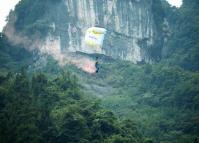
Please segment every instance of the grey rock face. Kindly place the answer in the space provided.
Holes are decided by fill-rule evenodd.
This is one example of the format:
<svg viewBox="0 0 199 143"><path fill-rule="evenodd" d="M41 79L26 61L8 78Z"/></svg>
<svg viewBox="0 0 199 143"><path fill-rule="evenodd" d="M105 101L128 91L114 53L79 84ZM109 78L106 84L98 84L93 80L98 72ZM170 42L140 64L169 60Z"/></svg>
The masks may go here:
<svg viewBox="0 0 199 143"><path fill-rule="evenodd" d="M84 43L84 35L86 29L92 26L97 26L106 28L108 31L107 35L106 35L102 53L112 57L131 61L135 63L141 61L150 62L157 57L153 57L150 50L156 47L157 40L161 40L156 27L154 20L152 8L153 0L65 0L66 12L69 19L66 26L67 28L67 33L60 33L62 39L66 42L62 42L62 48L67 49L70 51L74 51L89 52L89 48ZM67 39L64 38L67 37Z"/></svg>
<svg viewBox="0 0 199 143"><path fill-rule="evenodd" d="M157 23L163 23L163 21L157 21L154 14L154 6L157 0L61 0L59 4L53 5L49 9L46 15L47 18L50 19L51 25L51 29L49 32L49 37L46 39L59 39L60 43L61 50L65 52L72 52L79 51L87 53L92 53L92 49L85 45L84 40L85 33L86 29L92 26L96 26L106 28L108 31L105 37L103 48L101 54L107 55L117 59L127 60L136 63L144 61L145 62L150 63L157 59L161 57L161 50L163 46L164 38L164 34L160 30L159 26L157 26Z"/></svg>

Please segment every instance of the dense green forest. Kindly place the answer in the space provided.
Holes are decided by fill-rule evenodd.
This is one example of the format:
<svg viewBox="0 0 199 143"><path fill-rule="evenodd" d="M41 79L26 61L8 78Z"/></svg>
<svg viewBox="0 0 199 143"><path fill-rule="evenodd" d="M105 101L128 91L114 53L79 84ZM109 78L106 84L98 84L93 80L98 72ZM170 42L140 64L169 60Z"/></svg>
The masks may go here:
<svg viewBox="0 0 199 143"><path fill-rule="evenodd" d="M109 69L113 69L106 73L102 80L98 82L99 86L103 81L108 85L112 85L113 91L111 95L103 97L102 104L107 108L111 110L118 115L121 119L128 118L132 119L138 123L143 134L150 138L152 137L157 143L159 141L180 143L187 142L193 142L194 139L197 138L199 130L199 111L198 113L199 105L199 100L198 96L199 92L199 73L195 73L186 71L179 67L171 67L167 65L163 64L149 65L142 65L138 66L121 62L122 63L117 62L117 64L108 64L104 65L105 71ZM92 82L91 78L89 82Z"/></svg>
<svg viewBox="0 0 199 143"><path fill-rule="evenodd" d="M116 60L102 56L100 58L100 69L98 74L91 75L84 72L71 65L67 65L61 68L55 60L51 57L45 56L48 62L38 68L37 61L40 57L34 57L38 51L30 52L23 48L23 45L12 45L3 33L1 33L0 42L0 142L5 143L25 143L29 142L38 143L62 143L66 142L73 143L178 143L199 143L199 35L199 0L184 0L181 8L170 7L164 0L154 5L154 9L160 14L155 15L160 30L162 25L157 20L163 21L162 16L166 16L170 24L169 27L168 41L163 50L160 61L152 64L141 63L137 65L126 61ZM59 3L49 0L47 5L46 0L38 1L23 0L17 6L15 12L20 19L15 24L17 31L26 34L40 33L44 38L50 28L45 26L52 19L42 19L45 14L43 6L47 9ZM32 5L32 9L28 9L28 5ZM88 87L93 88L88 91Z"/></svg>
<svg viewBox="0 0 199 143"><path fill-rule="evenodd" d="M198 42L199 36L199 11L198 9L199 5L199 1L195 0L183 0L183 4L181 8L178 10L174 8L168 8L168 6L169 5L165 6L167 11L165 15L172 23L170 24L171 32L171 37L170 35L166 48L167 46L165 57L166 61L172 65L178 65L184 68L185 69L193 71L198 71L199 69L199 63L198 65L199 57L199 40Z"/></svg>
<svg viewBox="0 0 199 143"><path fill-rule="evenodd" d="M25 143L29 142L36 143L40 142L43 143L62 143L66 142L75 143L79 142L80 143L115 143L119 142L132 143L141 143L143 139L138 131L135 123L129 120L118 120L112 113L101 108L98 102L86 100L82 96L83 94L79 87L76 77L66 72L64 72L53 80L49 80L45 75L41 74L33 75L30 80L23 69L22 71L13 75L10 73L5 76L0 77L0 126L0 138L2 143L11 143L15 142L20 143Z"/></svg>
<svg viewBox="0 0 199 143"><path fill-rule="evenodd" d="M0 71L1 76L3 73L4 75L8 73L6 72L13 71L17 71L21 68L19 67L27 67L27 65L32 63L33 60L32 55L32 54L23 48L19 45L14 45L9 42L6 36L2 33L0 33L1 37L0 38Z"/></svg>

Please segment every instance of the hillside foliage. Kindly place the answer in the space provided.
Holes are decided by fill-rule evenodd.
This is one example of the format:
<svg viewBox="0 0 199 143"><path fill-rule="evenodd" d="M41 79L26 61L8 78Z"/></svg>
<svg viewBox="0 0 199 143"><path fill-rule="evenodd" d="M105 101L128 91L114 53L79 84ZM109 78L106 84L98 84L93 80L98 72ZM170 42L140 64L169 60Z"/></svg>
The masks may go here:
<svg viewBox="0 0 199 143"><path fill-rule="evenodd" d="M151 64L142 63L134 64L130 62L111 59L110 57L103 58L99 54L99 73L91 75L84 72L71 65L60 67L56 61L50 56L38 55L34 58L33 52L28 51L21 45L13 45L1 32L0 43L0 142L5 143L26 143L30 142L37 143L140 143L199 143L199 39L199 4L198 0L184 0L181 8L170 7L164 0L152 0L155 2L152 7L155 13L154 17L156 21L157 28L160 32L164 32L162 22L167 18L169 25L168 38L166 43L160 43L155 49L159 60ZM16 31L25 35L32 36L39 34L43 39L52 28L50 26L51 20L56 18L60 20L62 16L69 16L67 15L61 15L62 11L54 13L53 5L59 4L61 0L57 1L51 0L22 0L16 7L14 13L17 17L15 24Z"/></svg>
<svg viewBox="0 0 199 143"><path fill-rule="evenodd" d="M129 120L124 121L120 121L114 116L112 112L108 111L102 109L97 102L85 100L82 96L82 93L79 87L76 77L71 75L67 72L65 72L53 80L49 80L44 74L36 74L30 80L23 69L22 71L13 75L11 73L6 76L1 76L0 79L0 120L0 138L2 143L25 143L29 142L36 143L63 143L67 142L74 143L91 143L89 142L98 143L114 143L118 142L131 143L133 142L138 143L142 142L142 137L138 132L135 123Z"/></svg>

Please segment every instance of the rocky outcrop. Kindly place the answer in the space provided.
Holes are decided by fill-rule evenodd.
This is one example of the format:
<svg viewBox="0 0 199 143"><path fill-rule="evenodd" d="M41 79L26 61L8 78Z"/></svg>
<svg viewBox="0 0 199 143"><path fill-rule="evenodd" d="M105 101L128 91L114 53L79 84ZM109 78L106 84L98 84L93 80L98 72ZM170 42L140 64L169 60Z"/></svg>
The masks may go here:
<svg viewBox="0 0 199 143"><path fill-rule="evenodd" d="M154 11L154 5L157 5L157 0L60 0L53 5L53 4L48 7L45 14L39 22L44 21L43 19L47 19L51 22L50 26L49 34L51 39L60 39L60 46L62 51L67 52L73 52L78 51L88 53L92 52L89 47L86 46L84 42L84 37L86 29L92 26L97 26L106 28L108 31L106 35L103 47L102 54L113 57L113 58L131 61L135 63L143 61L149 63L159 59L161 56L161 50L163 46L164 39L164 35L163 31L160 26L164 21L156 18L157 14L157 11Z"/></svg>
<svg viewBox="0 0 199 143"><path fill-rule="evenodd" d="M157 58L152 55L157 55L161 53L152 54L153 47L157 47L156 42L159 44L162 36L158 31L153 13L153 0L74 0L65 0L66 7L68 16L70 20L67 24L67 30L68 42L62 45L62 47L70 50L71 51L76 51L89 52L89 48L84 44L84 35L85 31L88 27L93 26L105 27L108 31L105 40L102 53L111 57L126 60L132 61L136 63L142 61L150 62ZM158 47L160 49L163 47Z"/></svg>

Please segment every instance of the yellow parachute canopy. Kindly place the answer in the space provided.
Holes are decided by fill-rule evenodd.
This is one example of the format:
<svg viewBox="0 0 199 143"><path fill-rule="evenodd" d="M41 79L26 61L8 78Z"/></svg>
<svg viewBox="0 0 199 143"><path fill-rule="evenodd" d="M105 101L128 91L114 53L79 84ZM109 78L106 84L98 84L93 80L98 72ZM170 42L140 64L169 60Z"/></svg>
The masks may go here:
<svg viewBox="0 0 199 143"><path fill-rule="evenodd" d="M90 27L92 28L88 28L86 32L85 38L85 42L89 47L96 48L101 48L103 44L104 37L106 33L107 30L103 28L95 27Z"/></svg>

